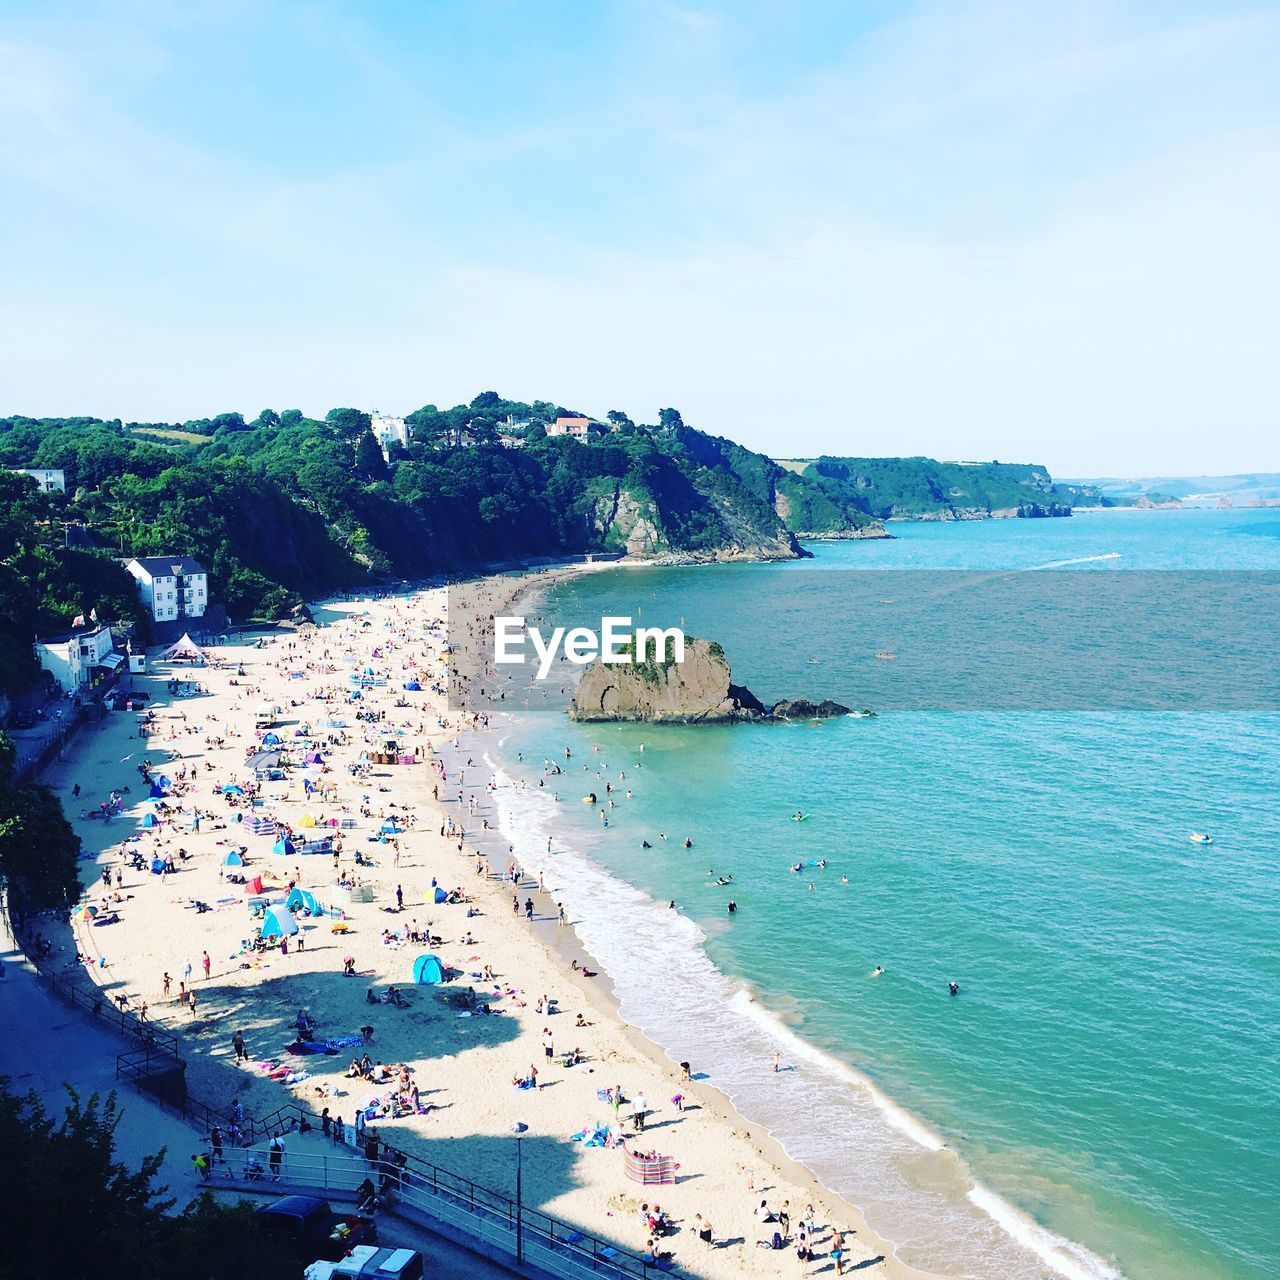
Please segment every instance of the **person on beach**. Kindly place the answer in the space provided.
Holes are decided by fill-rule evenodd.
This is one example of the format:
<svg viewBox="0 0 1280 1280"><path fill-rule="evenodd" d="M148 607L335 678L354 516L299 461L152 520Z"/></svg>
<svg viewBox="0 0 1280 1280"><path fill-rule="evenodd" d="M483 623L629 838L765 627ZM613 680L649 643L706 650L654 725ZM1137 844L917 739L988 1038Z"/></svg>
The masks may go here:
<svg viewBox="0 0 1280 1280"><path fill-rule="evenodd" d="M237 1029L233 1036L233 1046L237 1063L248 1060L249 1057L242 1030Z"/></svg>
<svg viewBox="0 0 1280 1280"><path fill-rule="evenodd" d="M210 978L211 970L211 959L207 950L202 951L202 965L206 981Z"/></svg>
<svg viewBox="0 0 1280 1280"><path fill-rule="evenodd" d="M695 1214L695 1230L698 1237L709 1250L712 1246L714 1235L714 1229L710 1220L703 1218L701 1214Z"/></svg>

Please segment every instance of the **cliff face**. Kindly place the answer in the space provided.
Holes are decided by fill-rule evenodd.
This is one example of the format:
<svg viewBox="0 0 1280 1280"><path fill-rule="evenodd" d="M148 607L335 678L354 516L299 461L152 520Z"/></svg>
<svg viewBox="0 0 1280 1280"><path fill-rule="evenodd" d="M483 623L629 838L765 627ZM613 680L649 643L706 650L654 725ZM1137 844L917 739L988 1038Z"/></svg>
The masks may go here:
<svg viewBox="0 0 1280 1280"><path fill-rule="evenodd" d="M604 664L599 658L583 672L570 709L571 717L579 721L617 721L684 724L824 718L849 714L849 708L826 699L819 704L802 699L779 702L769 709L746 688L732 684L730 666L719 643L687 637L683 662L659 658L639 664Z"/></svg>

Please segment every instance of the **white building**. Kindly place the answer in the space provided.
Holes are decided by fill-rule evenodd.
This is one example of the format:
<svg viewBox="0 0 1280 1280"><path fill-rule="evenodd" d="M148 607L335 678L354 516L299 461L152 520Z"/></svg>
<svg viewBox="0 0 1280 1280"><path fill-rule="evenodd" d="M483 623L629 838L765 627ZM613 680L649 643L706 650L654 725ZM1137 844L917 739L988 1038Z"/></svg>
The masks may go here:
<svg viewBox="0 0 1280 1280"><path fill-rule="evenodd" d="M125 655L115 652L113 636L109 627L101 626L93 630L36 641L34 653L41 666L52 674L65 693L73 693L94 682L96 668L101 676L113 671L125 661Z"/></svg>
<svg viewBox="0 0 1280 1280"><path fill-rule="evenodd" d="M407 447L410 438L405 418L373 414L371 424L371 429L383 451L384 455L389 457L392 444Z"/></svg>
<svg viewBox="0 0 1280 1280"><path fill-rule="evenodd" d="M65 492L65 475L62 469L29 469L14 469L15 473L35 477L41 492Z"/></svg>
<svg viewBox="0 0 1280 1280"><path fill-rule="evenodd" d="M159 622L182 618L202 618L209 603L207 573L203 566L191 557L140 557L129 562L125 569L138 581L140 597L148 609L153 620Z"/></svg>
<svg viewBox="0 0 1280 1280"><path fill-rule="evenodd" d="M594 430L599 430L588 418L579 416L558 416L553 423L549 423L545 429L548 437L567 436L580 442L585 442L589 439Z"/></svg>

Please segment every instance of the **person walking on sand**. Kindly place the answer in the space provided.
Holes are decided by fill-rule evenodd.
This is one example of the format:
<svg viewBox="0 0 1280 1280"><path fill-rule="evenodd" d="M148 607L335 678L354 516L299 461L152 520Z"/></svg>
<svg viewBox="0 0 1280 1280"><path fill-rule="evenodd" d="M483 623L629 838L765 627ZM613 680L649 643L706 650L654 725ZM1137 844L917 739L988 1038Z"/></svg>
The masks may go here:
<svg viewBox="0 0 1280 1280"><path fill-rule="evenodd" d="M542 1042L544 1050L544 1055L547 1062L551 1062L553 1058L553 1047L554 1043L553 1036L549 1028L544 1026L542 1034Z"/></svg>
<svg viewBox="0 0 1280 1280"><path fill-rule="evenodd" d="M534 911L534 905L531 898L527 898L524 906L526 920L532 922Z"/></svg>
<svg viewBox="0 0 1280 1280"><path fill-rule="evenodd" d="M637 1132L643 1132L645 1128L645 1117L647 1113L647 1104L643 1093L639 1093L634 1100L633 1105L632 1120Z"/></svg>
<svg viewBox="0 0 1280 1280"><path fill-rule="evenodd" d="M710 1220L703 1218L701 1214L695 1214L695 1229L698 1237L709 1250L712 1246L714 1235L714 1229Z"/></svg>
<svg viewBox="0 0 1280 1280"><path fill-rule="evenodd" d="M202 953L202 965L206 981L209 980L211 972L211 959L206 949Z"/></svg>
<svg viewBox="0 0 1280 1280"><path fill-rule="evenodd" d="M242 1030L237 1029L233 1036L233 1046L236 1057L236 1062L247 1061L249 1057Z"/></svg>
<svg viewBox="0 0 1280 1280"><path fill-rule="evenodd" d="M395 892L397 904L397 910L402 912L404 896L402 886L398 884Z"/></svg>
<svg viewBox="0 0 1280 1280"><path fill-rule="evenodd" d="M172 979L168 972L165 972L162 977L162 993L164 1000L170 997Z"/></svg>
<svg viewBox="0 0 1280 1280"><path fill-rule="evenodd" d="M197 994L193 989L188 995L188 1006L190 1014L195 1017L197 1008Z"/></svg>

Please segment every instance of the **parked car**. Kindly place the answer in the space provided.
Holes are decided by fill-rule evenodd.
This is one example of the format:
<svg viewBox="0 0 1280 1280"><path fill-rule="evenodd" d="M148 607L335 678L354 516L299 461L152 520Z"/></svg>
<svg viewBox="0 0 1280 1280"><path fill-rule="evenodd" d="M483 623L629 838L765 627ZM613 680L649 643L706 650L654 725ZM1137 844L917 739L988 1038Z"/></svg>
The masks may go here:
<svg viewBox="0 0 1280 1280"><path fill-rule="evenodd" d="M255 1217L260 1229L287 1244L297 1257L335 1261L342 1259L356 1246L376 1244L377 1228L373 1219L355 1214L342 1214L334 1212L326 1200L310 1196L292 1195L264 1205L256 1210Z"/></svg>
<svg viewBox="0 0 1280 1280"><path fill-rule="evenodd" d="M354 1247L348 1256L336 1262L319 1260L311 1264L304 1274L304 1280L421 1280L424 1275L424 1262L421 1254L415 1250L382 1248L362 1245Z"/></svg>

